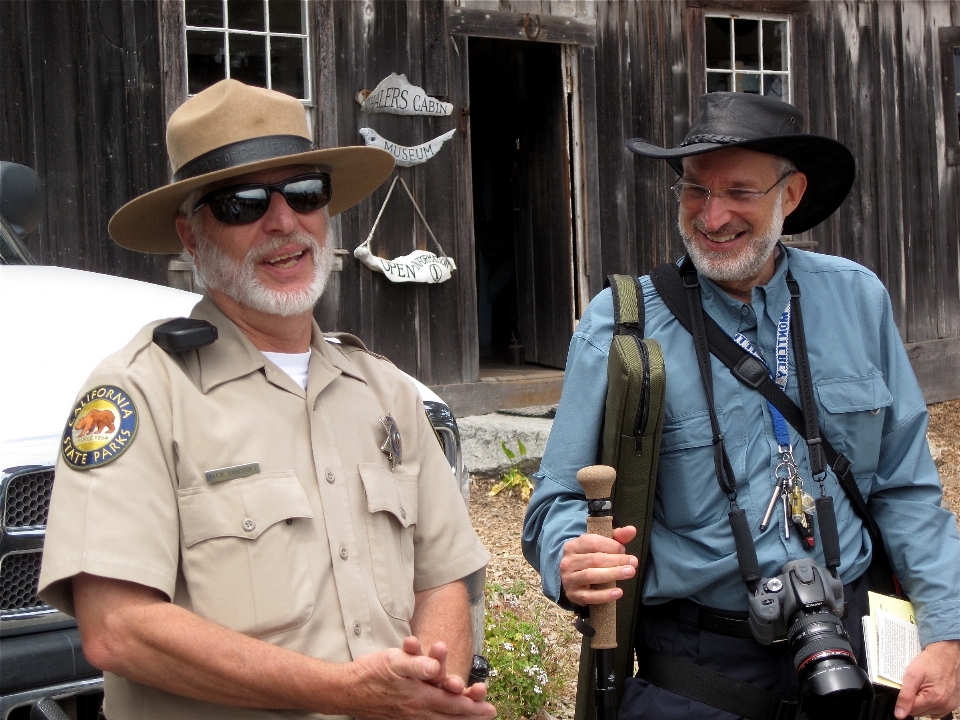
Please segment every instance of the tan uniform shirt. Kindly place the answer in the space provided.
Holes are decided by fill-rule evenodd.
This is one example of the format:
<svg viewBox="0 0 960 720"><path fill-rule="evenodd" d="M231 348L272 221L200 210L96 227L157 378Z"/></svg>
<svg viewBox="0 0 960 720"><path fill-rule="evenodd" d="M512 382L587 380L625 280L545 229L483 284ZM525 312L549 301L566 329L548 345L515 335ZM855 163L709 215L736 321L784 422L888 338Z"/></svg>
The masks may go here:
<svg viewBox="0 0 960 720"><path fill-rule="evenodd" d="M313 657L339 663L402 643L414 610L414 593L457 580L484 566L488 558L471 527L461 496L413 385L394 365L355 346L330 344L314 324L307 392L254 348L253 343L205 297L192 314L218 326L219 338L214 344L175 357L151 342L153 324L95 369L74 410L57 468L40 581L42 598L66 612L74 612L69 578L81 572L134 582L160 590L180 606L231 629ZM189 700L106 673L106 713L109 718L292 718L300 713L242 710ZM379 419L390 413L403 439L401 461L395 468L381 449L387 434Z"/></svg>

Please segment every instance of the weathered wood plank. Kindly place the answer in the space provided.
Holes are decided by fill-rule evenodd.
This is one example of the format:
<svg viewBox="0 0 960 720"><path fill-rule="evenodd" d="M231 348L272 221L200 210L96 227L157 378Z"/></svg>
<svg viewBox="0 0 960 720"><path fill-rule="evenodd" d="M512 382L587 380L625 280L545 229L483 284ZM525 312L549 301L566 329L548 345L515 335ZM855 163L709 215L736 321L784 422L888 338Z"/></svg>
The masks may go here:
<svg viewBox="0 0 960 720"><path fill-rule="evenodd" d="M603 287L600 211L601 204L599 178L600 174L598 161L599 141L598 135L596 53L595 47L585 45L580 47L580 98L582 110L582 156L586 236L583 240L586 249L584 269L588 279L586 291L587 297L592 299ZM578 318L586 306L582 304Z"/></svg>
<svg viewBox="0 0 960 720"><path fill-rule="evenodd" d="M921 387L926 403L931 403L947 401L960 397L960 338L950 338L940 340L916 343L906 345L907 354Z"/></svg>
<svg viewBox="0 0 960 720"><path fill-rule="evenodd" d="M448 75L447 14L445 0L421 0L420 12L423 20L423 88L427 94L436 97L446 97L448 93Z"/></svg>
<svg viewBox="0 0 960 720"><path fill-rule="evenodd" d="M470 8L449 8L449 32L455 34L502 39L525 40L532 40L549 43L567 43L595 45L597 40L596 23L590 20L573 17L560 17L513 12L479 10Z"/></svg>
<svg viewBox="0 0 960 720"><path fill-rule="evenodd" d="M441 385L431 387L448 405L457 417L490 413L502 409L553 404L559 401L563 382L562 374L552 378L539 378L527 380L503 380L492 382L483 381L459 384Z"/></svg>

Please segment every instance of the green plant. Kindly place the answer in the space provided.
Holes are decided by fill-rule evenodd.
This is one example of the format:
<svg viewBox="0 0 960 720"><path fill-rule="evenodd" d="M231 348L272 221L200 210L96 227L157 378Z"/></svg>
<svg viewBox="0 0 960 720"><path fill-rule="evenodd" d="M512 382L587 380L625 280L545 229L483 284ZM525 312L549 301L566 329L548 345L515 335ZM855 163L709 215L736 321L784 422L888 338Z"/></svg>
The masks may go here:
<svg viewBox="0 0 960 720"><path fill-rule="evenodd" d="M531 717L560 691L560 674L539 626L538 617L524 617L530 613L522 609L519 599L526 591L526 585L519 581L505 591L499 584L488 584L487 589L488 607L484 653L492 667L488 683L488 700L497 707L499 719L514 720Z"/></svg>
<svg viewBox="0 0 960 720"><path fill-rule="evenodd" d="M505 490L511 491L517 488L523 500L529 500L534 487L529 477L521 471L520 466L528 453L522 442L518 439L518 448L515 454L502 439L500 443L501 449L511 463L509 469L502 475L500 480L490 490L489 495L494 496Z"/></svg>

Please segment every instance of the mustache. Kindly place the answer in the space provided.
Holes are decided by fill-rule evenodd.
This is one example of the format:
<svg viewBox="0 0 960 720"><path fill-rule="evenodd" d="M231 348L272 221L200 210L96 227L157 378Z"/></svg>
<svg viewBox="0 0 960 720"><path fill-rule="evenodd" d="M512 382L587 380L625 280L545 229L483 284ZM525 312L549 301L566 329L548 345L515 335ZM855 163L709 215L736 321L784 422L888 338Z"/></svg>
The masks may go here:
<svg viewBox="0 0 960 720"><path fill-rule="evenodd" d="M303 245L317 257L322 249L316 236L297 231L285 235L273 237L262 245L250 250L244 261L254 264L261 262L269 255L291 244Z"/></svg>
<svg viewBox="0 0 960 720"><path fill-rule="evenodd" d="M733 222L727 223L717 229L712 231L708 231L703 221L696 217L690 224L696 230L706 235L716 235L737 234L741 232L750 231L754 230L751 224L743 222Z"/></svg>

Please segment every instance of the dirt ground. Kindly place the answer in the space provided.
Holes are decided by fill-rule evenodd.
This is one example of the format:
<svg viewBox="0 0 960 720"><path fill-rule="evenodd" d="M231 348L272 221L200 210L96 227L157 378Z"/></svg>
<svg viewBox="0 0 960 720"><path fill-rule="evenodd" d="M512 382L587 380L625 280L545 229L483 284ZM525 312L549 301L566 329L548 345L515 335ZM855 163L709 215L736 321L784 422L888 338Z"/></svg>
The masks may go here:
<svg viewBox="0 0 960 720"><path fill-rule="evenodd" d="M470 513L473 524L491 556L487 581L509 587L521 580L528 589L521 599L532 616L539 615L539 624L549 643L560 656L560 665L566 670L560 679L564 686L557 699L546 708L550 716L562 720L573 719L580 637L572 628L573 615L560 609L541 595L538 575L523 558L520 546L520 536L526 504L516 495L501 494L492 498L487 495L493 481L476 480L472 483ZM940 468L945 497L954 512L960 515L960 400L930 406L930 437L941 450L942 464Z"/></svg>

